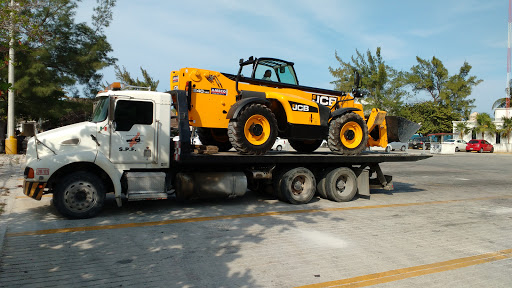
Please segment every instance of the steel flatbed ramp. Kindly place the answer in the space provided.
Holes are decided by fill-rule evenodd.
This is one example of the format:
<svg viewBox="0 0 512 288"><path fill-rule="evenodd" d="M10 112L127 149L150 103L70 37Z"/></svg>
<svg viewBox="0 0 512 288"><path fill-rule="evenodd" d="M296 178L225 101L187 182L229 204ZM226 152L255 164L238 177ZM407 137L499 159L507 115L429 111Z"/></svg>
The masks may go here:
<svg viewBox="0 0 512 288"><path fill-rule="evenodd" d="M236 152L220 152L220 153L208 155L202 154L182 154L176 164L218 164L247 164L251 165L256 164L294 164L298 163L311 164L341 164L343 163L356 165L361 164L376 164L386 162L414 162L432 157L432 155L424 154L415 154L366 152L359 155L339 155L328 152L316 152L304 154L295 152L269 152L264 155L242 155Z"/></svg>

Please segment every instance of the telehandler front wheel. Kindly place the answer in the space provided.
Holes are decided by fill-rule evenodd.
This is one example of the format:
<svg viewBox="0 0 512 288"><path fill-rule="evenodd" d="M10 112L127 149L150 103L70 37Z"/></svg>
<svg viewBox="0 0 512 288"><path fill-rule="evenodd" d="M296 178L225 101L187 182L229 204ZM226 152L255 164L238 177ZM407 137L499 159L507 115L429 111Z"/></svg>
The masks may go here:
<svg viewBox="0 0 512 288"><path fill-rule="evenodd" d="M203 145L210 145L217 146L220 152L231 150L232 146L229 140L227 129L219 128L210 128L198 127L197 132L199 139Z"/></svg>
<svg viewBox="0 0 512 288"><path fill-rule="evenodd" d="M338 154L351 155L358 155L365 149L368 139L368 129L366 123L362 117L355 113L351 112L334 119L332 119L329 125L329 130L328 145L331 151Z"/></svg>
<svg viewBox="0 0 512 288"><path fill-rule="evenodd" d="M298 152L303 153L310 153L314 151L319 148L323 141L324 140L306 140L288 139L291 146L294 149Z"/></svg>
<svg viewBox="0 0 512 288"><path fill-rule="evenodd" d="M229 139L233 147L242 154L256 155L260 155L264 154L271 149L277 137L277 121L271 110L262 104L251 104L242 110L239 115L238 118L230 121L228 127L228 133Z"/></svg>

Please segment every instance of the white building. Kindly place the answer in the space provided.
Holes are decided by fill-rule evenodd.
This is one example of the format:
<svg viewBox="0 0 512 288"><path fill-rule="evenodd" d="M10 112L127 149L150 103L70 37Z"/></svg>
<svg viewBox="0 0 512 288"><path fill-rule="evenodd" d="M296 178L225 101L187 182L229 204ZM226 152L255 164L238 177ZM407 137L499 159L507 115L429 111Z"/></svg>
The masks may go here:
<svg viewBox="0 0 512 288"><path fill-rule="evenodd" d="M484 139L493 144L495 152L512 152L512 134L511 136L510 143L508 143L509 139L498 134L492 135L488 133L484 133ZM497 129L501 129L503 124L502 117L512 117L512 108L497 108L494 112L494 123ZM477 112L475 112L470 115L470 119L466 121L467 125L470 129L474 128L477 124L476 120ZM462 139L468 141L472 139L481 139L482 136L481 133L470 132L470 133L464 135ZM460 133L456 129L456 124L464 121L452 121L453 127L454 139L460 139L459 135Z"/></svg>

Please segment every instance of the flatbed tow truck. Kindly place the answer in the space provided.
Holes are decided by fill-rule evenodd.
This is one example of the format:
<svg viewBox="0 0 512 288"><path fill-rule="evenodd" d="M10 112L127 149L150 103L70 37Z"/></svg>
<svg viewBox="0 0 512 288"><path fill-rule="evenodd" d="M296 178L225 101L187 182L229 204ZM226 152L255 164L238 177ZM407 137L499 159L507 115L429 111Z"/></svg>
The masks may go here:
<svg viewBox="0 0 512 288"><path fill-rule="evenodd" d="M116 85L98 94L92 121L74 124L37 134L28 141L27 164L24 174L24 194L39 201L43 194L53 193L53 204L60 213L70 218L92 218L102 210L106 193L114 193L117 204L121 207L124 197L129 201L167 199L175 197L179 200L205 198L243 196L247 190L269 191L280 200L294 204L307 204L317 193L322 197L338 202L349 201L357 194L370 196L370 188L392 189L392 178L381 171L380 162L408 162L426 159L431 155L418 155L365 152L359 155L339 155L328 152L299 153L295 152L270 152L264 155L242 155L238 152L198 153L190 143L191 134L188 113L187 91L175 90L166 93L152 91L128 90ZM180 140L175 143L172 139L171 117L177 117ZM176 110L176 116L172 116L172 105Z"/></svg>

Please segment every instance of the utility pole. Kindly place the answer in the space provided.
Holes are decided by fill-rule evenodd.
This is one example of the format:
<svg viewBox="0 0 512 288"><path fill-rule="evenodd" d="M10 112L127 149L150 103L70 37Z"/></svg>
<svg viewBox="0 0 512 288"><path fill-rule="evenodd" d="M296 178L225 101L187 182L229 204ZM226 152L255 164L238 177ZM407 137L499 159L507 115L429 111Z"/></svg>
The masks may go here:
<svg viewBox="0 0 512 288"><path fill-rule="evenodd" d="M8 78L8 83L11 84L8 91L8 102L7 133L7 137L5 141L5 154L17 154L17 140L14 133L15 128L14 121L14 91L13 87L14 83L14 55L15 57L14 48L14 0L11 0L10 6L12 10L10 15L11 21L9 51Z"/></svg>
<svg viewBox="0 0 512 288"><path fill-rule="evenodd" d="M509 117L510 99L510 83L511 77L510 79L511 65L511 46L512 24L512 0L509 0L508 27L508 40L507 61L507 73L506 94L507 92L506 99L506 115L507 119Z"/></svg>

